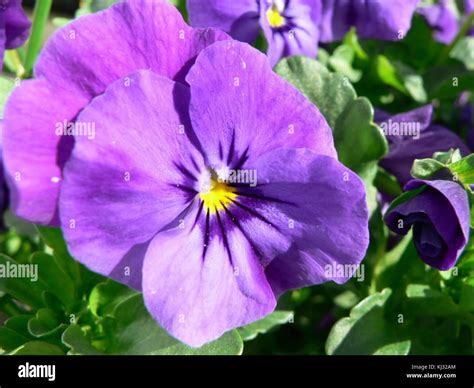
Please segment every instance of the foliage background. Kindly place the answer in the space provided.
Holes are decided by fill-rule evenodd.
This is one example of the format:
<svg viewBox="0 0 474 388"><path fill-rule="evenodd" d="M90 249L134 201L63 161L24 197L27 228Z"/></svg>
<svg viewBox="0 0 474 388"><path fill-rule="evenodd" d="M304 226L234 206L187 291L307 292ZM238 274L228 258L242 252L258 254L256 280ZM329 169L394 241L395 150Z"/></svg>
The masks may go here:
<svg viewBox="0 0 474 388"><path fill-rule="evenodd" d="M474 242L470 243L456 267L449 271L440 272L427 266L419 259L409 235L395 244L382 220L376 196L378 190L400 193L399 184L378 166L378 161L386 154L388 146L383 134L373 121L374 106L395 113L409 110L432 102L435 108L435 121L451 129L465 139L470 125L462 125L459 98L462 94L473 104L474 84L474 38L461 36L449 47L433 41L432 32L419 16L415 16L412 29L402 41L392 43L371 41L359 42L355 31L351 31L342 42L321 47L317 61L303 58L285 59L274 70L299 88L323 112L332 128L341 161L358 173L365 181L369 197L371 242L364 264L364 280L354 279L344 285L326 284L290 292L281 298L276 312L263 320L228 333L218 340L199 349L191 349L168 336L146 312L141 295L130 289L89 271L70 257L59 230L36 227L17 219L9 212L5 216L7 227L0 235L0 265L10 262L39 264L39 281L0 278L0 353L13 354L242 354L448 354L474 354ZM53 2L54 17L45 18L26 45L5 55L6 72L0 77L0 103L1 109L15 83L15 77L27 78L44 39L57 28L80 16L109 6L115 0L93 0L83 1L59 0ZM185 14L184 2L175 0L181 11ZM41 0L39 4L51 5L51 0ZM259 39L258 48L264 49L263 41ZM25 1L27 7L35 1Z"/></svg>

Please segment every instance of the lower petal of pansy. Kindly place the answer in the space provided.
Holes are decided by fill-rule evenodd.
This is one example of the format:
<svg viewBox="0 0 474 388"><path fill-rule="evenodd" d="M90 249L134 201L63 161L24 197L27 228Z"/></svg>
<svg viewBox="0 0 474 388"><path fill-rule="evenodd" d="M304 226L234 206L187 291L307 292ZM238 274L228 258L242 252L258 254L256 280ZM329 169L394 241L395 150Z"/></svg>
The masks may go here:
<svg viewBox="0 0 474 388"><path fill-rule="evenodd" d="M229 330L252 322L262 318L274 310L276 303L275 297L265 276L264 269L250 242L238 228L227 229L224 234L219 220L216 216L200 217L200 208L196 203L194 208L175 228L159 233L150 244L145 258L143 270L143 292L146 306L156 320L175 337L189 345L197 347L216 339Z"/></svg>
<svg viewBox="0 0 474 388"><path fill-rule="evenodd" d="M112 84L103 95L96 98L78 117L77 124L93 126L96 130L94 138L76 136L76 144L64 172L64 183L60 198L60 214L66 240L74 257L93 270L126 283L128 275L133 285L141 283L135 278L141 276L142 263L147 242L161 229L180 215L192 199L193 174L202 162L201 156L188 139L190 129L187 115L189 92L188 87L146 71L141 71L127 77L127 82L119 81Z"/></svg>
<svg viewBox="0 0 474 388"><path fill-rule="evenodd" d="M270 240L276 242L272 248L280 247L280 252L273 252L274 257L266 268L266 274L276 294L280 294L289 289L298 288L328 281L343 283L352 275L364 257L368 244L368 215L363 184L359 177L336 160L330 157L317 155L308 150L281 149L262 156L254 167L258 175L258 185L255 189L241 188L236 191L238 201L253 212L258 218L241 208L237 217L242 227L252 239L257 249L265 254L269 250L266 246L269 234L260 233L268 227L281 237Z"/></svg>
<svg viewBox="0 0 474 388"><path fill-rule="evenodd" d="M4 125L3 144L5 169L10 189L12 210L15 214L32 222L57 226L57 202L62 175L61 170L74 142L72 136L63 136L63 129L67 128L67 124L74 119L78 110L86 101L80 96L59 88L53 90L44 79L25 81L15 90L6 105Z"/></svg>

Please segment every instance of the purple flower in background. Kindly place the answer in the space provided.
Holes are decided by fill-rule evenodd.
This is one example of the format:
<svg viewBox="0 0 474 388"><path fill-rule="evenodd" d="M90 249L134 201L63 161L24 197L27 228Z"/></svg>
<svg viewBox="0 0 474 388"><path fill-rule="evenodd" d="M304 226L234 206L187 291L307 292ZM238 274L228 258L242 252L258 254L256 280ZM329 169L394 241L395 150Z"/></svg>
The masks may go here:
<svg viewBox="0 0 474 388"><path fill-rule="evenodd" d="M369 0L250 0L228 2L216 0L188 0L187 3L191 24L198 27L215 27L227 32L236 39L251 43L256 39L261 28L269 45L268 54L271 64L275 65L281 58L294 55L316 56L318 41L329 42L341 40L353 25L357 27L359 37L388 40L397 40L404 36L409 29L418 0L377 1Z"/></svg>
<svg viewBox="0 0 474 388"><path fill-rule="evenodd" d="M58 225L57 203L62 180L62 169L74 145L74 135L85 129L76 127L74 123L77 115L94 97L104 92L107 86L116 80L141 69L147 69L166 78L184 82L185 77L195 58L203 48L219 40L230 39L226 34L212 29L194 29L186 25L177 9L165 1L137 1L115 4L105 11L82 17L59 30L50 38L38 60L35 69L36 80L25 81L12 94L5 109L4 159L8 183L11 189L11 205L15 214L35 223ZM93 137L92 129L88 127L88 132L82 135Z"/></svg>
<svg viewBox="0 0 474 388"><path fill-rule="evenodd" d="M442 0L438 3L427 7L420 8L418 11L425 19L429 26L434 29L434 38L441 43L448 44L454 39L459 29L459 23L458 19L449 6L449 0Z"/></svg>
<svg viewBox="0 0 474 388"><path fill-rule="evenodd" d="M459 31L462 24L465 20L474 10L474 0L464 0L464 17L459 18L453 11L452 4L449 0L440 0L439 2L430 6L420 8L418 11L424 18L429 26L434 29L434 38L439 42L445 44L451 43ZM474 35L474 28L469 31L468 35Z"/></svg>
<svg viewBox="0 0 474 388"><path fill-rule="evenodd" d="M66 240L72 255L93 270L142 289L146 305L153 317L174 336L191 346L198 346L217 338L228 330L260 319L274 310L277 297L287 290L330 281L345 282L363 259L368 243L368 218L364 187L359 177L337 161L331 130L322 115L303 95L273 72L265 56L244 43L227 41L215 43L202 51L184 81L174 81L145 70L128 76L131 83L118 80L83 110L78 117L78 123L97 123L97 134L93 141L79 136L65 170L60 199L60 214Z"/></svg>
<svg viewBox="0 0 474 388"><path fill-rule="evenodd" d="M187 6L191 25L198 27L215 27L227 32L236 39L250 43L254 42L262 29L268 44L268 56L272 65L276 64L281 58L294 55L316 56L319 37L318 26L321 13L321 0L252 0L234 1L206 0L187 0Z"/></svg>
<svg viewBox="0 0 474 388"><path fill-rule="evenodd" d="M452 148L459 148L462 154L466 155L470 153L469 149L458 135L444 127L432 123L433 108L432 105L427 105L417 109L392 116L380 110L376 111L376 115L375 120L381 128L386 136L389 143L389 152L380 162L380 166L396 177L403 186L405 184L412 179L410 172L413 163L415 159L431 158L435 152L445 152Z"/></svg>
<svg viewBox="0 0 474 388"><path fill-rule="evenodd" d="M3 66L3 54L5 49L13 49L22 45L28 37L29 31L31 24L22 8L21 0L0 0L0 56L2 59L0 63Z"/></svg>
<svg viewBox="0 0 474 388"><path fill-rule="evenodd" d="M412 180L405 186L405 190L410 191L423 188L421 192L390 210L385 216L385 220L389 228L397 234L404 235L412 228L414 244L420 256L427 264L440 270L447 270L454 266L468 241L470 228L470 212L468 196L463 187L457 182L437 180L433 181Z"/></svg>
<svg viewBox="0 0 474 388"><path fill-rule="evenodd" d="M367 39L392 40L398 40L403 38L409 30L411 26L411 21L419 0L321 0L323 5L322 10L322 17L320 27L320 40L323 42L331 42L341 40L351 27L355 27L359 37Z"/></svg>

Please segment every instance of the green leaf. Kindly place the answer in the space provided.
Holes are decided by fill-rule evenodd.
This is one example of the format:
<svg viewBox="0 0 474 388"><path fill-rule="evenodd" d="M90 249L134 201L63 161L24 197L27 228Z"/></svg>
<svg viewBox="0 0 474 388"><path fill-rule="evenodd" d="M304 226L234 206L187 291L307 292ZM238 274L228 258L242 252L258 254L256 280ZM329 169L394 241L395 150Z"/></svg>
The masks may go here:
<svg viewBox="0 0 474 388"><path fill-rule="evenodd" d="M386 84L391 86L403 93L408 95L408 91L400 78L395 67L386 56L380 55L376 57L376 68L377 74L382 81Z"/></svg>
<svg viewBox="0 0 474 388"><path fill-rule="evenodd" d="M28 329L31 335L38 338L45 337L53 334L63 329L66 325L61 325L56 314L52 310L48 309L39 309L37 312L35 317L31 318L28 324Z"/></svg>
<svg viewBox="0 0 474 388"><path fill-rule="evenodd" d="M428 179L436 173L441 170L445 169L445 165L434 159L428 158L426 159L415 159L410 173L414 178L421 179Z"/></svg>
<svg viewBox="0 0 474 388"><path fill-rule="evenodd" d="M293 317L293 311L276 311L261 320L252 323L243 327L239 328L238 331L243 340L246 341L252 340L260 334L264 334L272 329L277 326L288 323Z"/></svg>
<svg viewBox="0 0 474 388"><path fill-rule="evenodd" d="M14 350L9 354L14 355L47 355L45 356L63 355L65 354L62 349L55 345L46 342L40 341L33 341L25 344Z"/></svg>
<svg viewBox="0 0 474 388"><path fill-rule="evenodd" d="M356 69L352 66L356 53L354 48L346 44L342 44L335 49L333 53L329 59L329 64L337 73L341 74L346 77L352 82L357 82L361 79L362 75L362 71Z"/></svg>
<svg viewBox="0 0 474 388"><path fill-rule="evenodd" d="M325 66L311 59L304 57L292 57L284 59L276 66L275 71L281 76L296 87L300 91L314 104L315 104L325 117L332 129L334 129L336 124L337 119L345 109L348 104L356 99L356 94L354 89L348 80L343 76L329 72Z"/></svg>
<svg viewBox="0 0 474 388"><path fill-rule="evenodd" d="M36 2L30 38L28 44L24 67L26 75L30 74L36 61L38 55L42 47L44 38L43 35L49 16L53 0L42 0Z"/></svg>
<svg viewBox="0 0 474 388"><path fill-rule="evenodd" d="M43 286L44 289L49 291L55 295L69 309L76 303L75 294L75 289L72 280L57 264L53 256L40 252L35 252L31 258L31 263L38 266L39 270L39 281Z"/></svg>
<svg viewBox="0 0 474 388"><path fill-rule="evenodd" d="M461 292L461 296L460 300L459 307L465 311L474 312L474 277L473 277L466 279L462 286Z"/></svg>
<svg viewBox="0 0 474 388"><path fill-rule="evenodd" d="M62 336L62 341L66 346L70 348L69 355L98 355L103 354L95 348L87 338L85 334L78 325L70 325L64 332Z"/></svg>
<svg viewBox="0 0 474 388"><path fill-rule="evenodd" d="M4 327L0 327L0 349L6 352L9 352L21 346L30 340L28 338L7 327L3 326Z"/></svg>
<svg viewBox="0 0 474 388"><path fill-rule="evenodd" d="M139 294L129 298L117 306L114 313L117 323L115 332L111 334L114 341L107 351L108 354L138 355L234 355L241 354L243 349L242 339L236 330L230 331L217 340L205 345L200 348L192 348L185 345L173 338L163 329L158 324L149 314L144 306L142 296Z"/></svg>
<svg viewBox="0 0 474 388"><path fill-rule="evenodd" d="M43 289L38 282L32 281L34 278L18 277L10 277L14 273L10 273L7 277L0 277L0 290L11 295L16 299L33 307L43 307L44 303L42 296ZM15 267L18 269L27 267L20 267L20 265L25 266L30 266L30 264L21 264L10 258L0 253L0 268L6 269Z"/></svg>
<svg viewBox="0 0 474 388"><path fill-rule="evenodd" d="M71 278L77 287L81 281L81 267L78 262L73 259L69 253L66 243L65 243L61 229L57 228L53 228L36 225L37 229L45 244L52 249L54 258L59 268Z"/></svg>
<svg viewBox="0 0 474 388"><path fill-rule="evenodd" d="M470 154L470 155L454 163L448 165L449 168L455 177L465 185L470 185L474 184L474 154Z"/></svg>
<svg viewBox="0 0 474 388"><path fill-rule="evenodd" d="M406 295L410 300L412 309L419 315L434 316L450 316L458 313L459 308L448 295L433 289L429 285L421 284L409 284L406 290Z"/></svg>
<svg viewBox="0 0 474 388"><path fill-rule="evenodd" d="M335 145L341 162L350 168L357 172L368 162L379 161L388 151L388 143L382 131L373 121L374 110L368 99L363 97L359 97L349 104L337 120L334 132Z"/></svg>
<svg viewBox="0 0 474 388"><path fill-rule="evenodd" d="M451 52L450 57L458 60L464 64L468 70L474 71L474 37L470 36L466 36L459 41L456 45Z"/></svg>
<svg viewBox="0 0 474 388"><path fill-rule="evenodd" d="M408 354L411 343L407 340L401 340L397 335L397 331L395 326L388 323L384 315L384 308L391 293L391 289L384 289L384 290L368 297L355 306L352 310L349 317L343 318L335 324L329 334L326 344L326 352L330 355L360 355L381 354L404 355Z"/></svg>
<svg viewBox="0 0 474 388"><path fill-rule="evenodd" d="M4 114L4 108L7 101L12 91L15 86L15 81L12 79L1 76L0 79L0 119L3 118Z"/></svg>
<svg viewBox="0 0 474 388"><path fill-rule="evenodd" d="M137 294L138 292L112 280L109 279L104 282L98 284L91 292L89 299L89 307L92 313L96 316L105 316L109 314L112 314L116 306L123 302L127 299Z"/></svg>

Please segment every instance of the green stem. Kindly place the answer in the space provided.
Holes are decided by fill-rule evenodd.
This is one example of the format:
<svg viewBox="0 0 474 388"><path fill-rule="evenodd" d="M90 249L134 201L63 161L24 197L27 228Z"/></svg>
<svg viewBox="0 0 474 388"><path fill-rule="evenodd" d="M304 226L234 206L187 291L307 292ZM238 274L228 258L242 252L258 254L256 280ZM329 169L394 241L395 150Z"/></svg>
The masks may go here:
<svg viewBox="0 0 474 388"><path fill-rule="evenodd" d="M439 57L437 63L438 65L443 63L449 58L450 54L454 48L459 42L462 38L466 36L469 30L474 24L474 12L472 12L466 20L460 29L453 41L449 45L444 48Z"/></svg>
<svg viewBox="0 0 474 388"><path fill-rule="evenodd" d="M0 311L2 311L6 314L11 317L12 316L20 315L24 313L22 309L17 305L15 304L9 295L4 295L0 300Z"/></svg>
<svg viewBox="0 0 474 388"><path fill-rule="evenodd" d="M46 24L47 24L53 0L37 0L35 6L33 22L31 31L31 35L29 40L28 45L24 67L26 76L30 75L43 43L43 35Z"/></svg>

